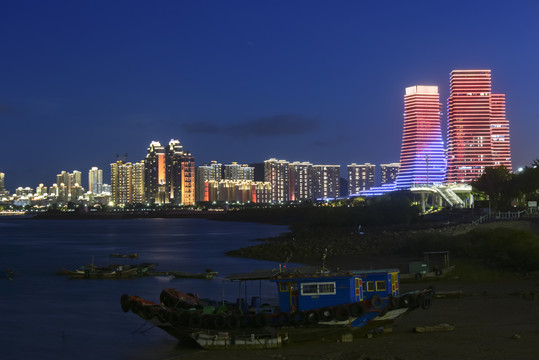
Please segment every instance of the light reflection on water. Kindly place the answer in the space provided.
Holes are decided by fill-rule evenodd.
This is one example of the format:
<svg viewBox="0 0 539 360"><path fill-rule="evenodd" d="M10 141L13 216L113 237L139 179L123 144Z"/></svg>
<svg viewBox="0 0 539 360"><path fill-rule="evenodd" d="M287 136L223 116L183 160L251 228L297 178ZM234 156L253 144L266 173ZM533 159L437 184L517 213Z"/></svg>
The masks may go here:
<svg viewBox="0 0 539 360"><path fill-rule="evenodd" d="M279 266L274 263L226 257L224 251L252 244L250 240L277 235L286 231L285 227L246 223L214 222L197 219L135 219L129 220L61 221L13 220L0 218L0 271L11 268L15 274L15 280L0 279L0 308L3 314L0 324L0 359L126 359L168 358L191 351L177 346L177 341L159 329L154 329L141 334L132 332L143 324L143 320L133 314L121 312L119 300L123 293L138 295L157 302L162 288L171 287L219 300L224 288L227 300L233 301L244 292L235 284L223 283L221 277L234 273ZM158 271L176 270L201 273L207 268L220 272L220 277L212 280L196 279L174 279L169 276L122 280L76 280L56 275L61 268L74 269L93 261L96 265L147 262L158 263ZM263 298L274 298L273 287L259 289L257 283L251 295L258 296L261 290ZM139 253L139 259L109 258L109 253Z"/></svg>

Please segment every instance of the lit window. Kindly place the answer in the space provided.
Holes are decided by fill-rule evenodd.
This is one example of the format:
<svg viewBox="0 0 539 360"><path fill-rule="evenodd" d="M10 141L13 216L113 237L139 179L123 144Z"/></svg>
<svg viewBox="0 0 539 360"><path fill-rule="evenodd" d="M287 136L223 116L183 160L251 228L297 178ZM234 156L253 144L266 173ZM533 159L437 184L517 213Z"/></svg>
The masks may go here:
<svg viewBox="0 0 539 360"><path fill-rule="evenodd" d="M325 283L309 283L301 284L301 295L327 295L336 293L336 286L335 282L329 282Z"/></svg>

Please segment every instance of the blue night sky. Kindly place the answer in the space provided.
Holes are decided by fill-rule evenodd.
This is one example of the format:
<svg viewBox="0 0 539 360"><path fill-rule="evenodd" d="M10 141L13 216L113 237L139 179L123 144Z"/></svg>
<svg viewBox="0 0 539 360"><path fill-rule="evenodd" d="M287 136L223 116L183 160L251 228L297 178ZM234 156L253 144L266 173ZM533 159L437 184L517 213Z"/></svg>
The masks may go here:
<svg viewBox="0 0 539 360"><path fill-rule="evenodd" d="M492 69L493 92L506 93L512 141L513 167L526 166L539 156L539 19L539 2L531 1L121 1L36 1L5 0L0 2L0 128L1 140L0 171L6 173L6 187L12 191L19 186L52 185L58 172L78 170L83 173L83 186L87 186L87 172L92 165L102 168L109 184L109 164L116 161L116 154L128 154L128 161L135 162L142 160L152 139L165 144L175 137L195 156L196 165L211 161L249 163L275 158L319 164L382 163L399 161L401 140L404 88L417 84L439 86L445 123L450 71L454 69Z"/></svg>

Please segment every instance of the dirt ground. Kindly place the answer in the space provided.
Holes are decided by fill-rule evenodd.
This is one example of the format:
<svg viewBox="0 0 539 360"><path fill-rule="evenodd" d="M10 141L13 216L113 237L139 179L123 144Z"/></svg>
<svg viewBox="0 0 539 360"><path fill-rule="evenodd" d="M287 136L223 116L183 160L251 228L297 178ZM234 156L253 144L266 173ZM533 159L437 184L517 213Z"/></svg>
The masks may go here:
<svg viewBox="0 0 539 360"><path fill-rule="evenodd" d="M343 360L387 360L391 359L414 360L453 359L539 359L539 277L535 276L512 281L481 283L465 283L458 281L441 281L434 283L438 293L458 291L462 291L462 297L437 298L428 310L417 309L396 321L389 332L375 334L370 337L364 335L356 337L353 342L328 342L290 343L279 349L267 350L196 350L184 355L182 359L206 360L217 359L297 360L312 359ZM413 328L420 326L434 326L442 324L454 325L454 330L447 331L416 333ZM412 290L429 284L423 282L419 284L403 284L403 291Z"/></svg>

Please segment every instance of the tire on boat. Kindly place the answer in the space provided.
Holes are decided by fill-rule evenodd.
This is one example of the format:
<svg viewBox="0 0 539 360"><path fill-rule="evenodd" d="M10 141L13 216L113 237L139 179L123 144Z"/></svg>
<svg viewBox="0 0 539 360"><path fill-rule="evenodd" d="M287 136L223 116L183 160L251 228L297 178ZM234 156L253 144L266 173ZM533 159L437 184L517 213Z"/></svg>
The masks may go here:
<svg viewBox="0 0 539 360"><path fill-rule="evenodd" d="M200 313L196 312L193 311L190 315L189 318L189 326L194 328L198 328L201 327L202 323L202 317Z"/></svg>
<svg viewBox="0 0 539 360"><path fill-rule="evenodd" d="M415 279L418 280L420 280L422 278L422 274L420 273L416 273L415 275Z"/></svg>
<svg viewBox="0 0 539 360"><path fill-rule="evenodd" d="M337 321L343 321L347 320L350 316L350 313L349 308L343 305L339 305L341 306L336 306L333 310L334 316Z"/></svg>
<svg viewBox="0 0 539 360"><path fill-rule="evenodd" d="M349 310L351 316L355 317L359 317L363 315L366 311L365 306L360 302L355 302L357 303L353 303L348 306Z"/></svg>
<svg viewBox="0 0 539 360"><path fill-rule="evenodd" d="M407 294L403 296L400 298L401 307L409 308L411 308L415 307L415 298L411 294Z"/></svg>
<svg viewBox="0 0 539 360"><path fill-rule="evenodd" d="M290 325L291 322L290 315L289 313L282 312L277 315L277 324L280 326L285 326Z"/></svg>
<svg viewBox="0 0 539 360"><path fill-rule="evenodd" d="M305 313L301 311L295 311L295 312L291 314L291 322L296 325L301 325L305 324L306 320Z"/></svg>
<svg viewBox="0 0 539 360"><path fill-rule="evenodd" d="M400 303L399 299L395 297L391 297L389 301L389 305L388 306L389 310L399 309L398 308L400 307Z"/></svg>
<svg viewBox="0 0 539 360"><path fill-rule="evenodd" d="M170 321L170 312L165 308L157 308L156 315L159 321L164 324Z"/></svg>
<svg viewBox="0 0 539 360"><path fill-rule="evenodd" d="M320 321L331 321L333 318L334 317L332 312L330 308L326 307L319 309L319 313Z"/></svg>
<svg viewBox="0 0 539 360"><path fill-rule="evenodd" d="M143 305L138 301L136 300L132 300L131 303L131 311L136 314L138 314L142 308Z"/></svg>
<svg viewBox="0 0 539 360"><path fill-rule="evenodd" d="M177 311L170 312L170 316L169 314L171 324L175 327L179 327L182 325L181 312Z"/></svg>
<svg viewBox="0 0 539 360"><path fill-rule="evenodd" d="M265 327L269 325L269 319L267 315L262 313L258 313L260 314L256 314L254 318L254 322L255 326L261 328L261 327Z"/></svg>
<svg viewBox="0 0 539 360"><path fill-rule="evenodd" d="M370 301L371 307L376 310L378 310L382 308L383 303L379 295L374 294L371 298Z"/></svg>
<svg viewBox="0 0 539 360"><path fill-rule="evenodd" d="M427 310L430 307L432 298L428 295L422 294L418 297L418 304L420 305L423 310Z"/></svg>
<svg viewBox="0 0 539 360"><path fill-rule="evenodd" d="M143 305L142 308L142 315L145 320L150 320L156 315L154 312L154 307L150 305Z"/></svg>
<svg viewBox="0 0 539 360"><path fill-rule="evenodd" d="M120 299L121 307L124 312L128 312L130 310L131 306L131 302L130 298L128 294L123 294Z"/></svg>
<svg viewBox="0 0 539 360"><path fill-rule="evenodd" d="M312 310L305 312L305 318L307 323L311 325L317 324L319 321L319 315L317 311Z"/></svg>

